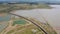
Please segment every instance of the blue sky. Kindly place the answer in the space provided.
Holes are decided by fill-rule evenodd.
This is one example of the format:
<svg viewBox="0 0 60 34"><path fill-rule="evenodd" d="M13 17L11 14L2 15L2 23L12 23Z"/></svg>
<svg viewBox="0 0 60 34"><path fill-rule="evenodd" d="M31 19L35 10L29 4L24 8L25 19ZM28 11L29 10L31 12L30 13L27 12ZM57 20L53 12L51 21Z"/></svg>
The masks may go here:
<svg viewBox="0 0 60 34"><path fill-rule="evenodd" d="M45 1L43 0L0 0L1 1Z"/></svg>
<svg viewBox="0 0 60 34"><path fill-rule="evenodd" d="M30 2L41 1L46 1L44 0L0 0L1 1L23 1Z"/></svg>
<svg viewBox="0 0 60 34"><path fill-rule="evenodd" d="M60 1L60 0L17 0L20 1ZM16 0L0 0L1 1L18 1Z"/></svg>

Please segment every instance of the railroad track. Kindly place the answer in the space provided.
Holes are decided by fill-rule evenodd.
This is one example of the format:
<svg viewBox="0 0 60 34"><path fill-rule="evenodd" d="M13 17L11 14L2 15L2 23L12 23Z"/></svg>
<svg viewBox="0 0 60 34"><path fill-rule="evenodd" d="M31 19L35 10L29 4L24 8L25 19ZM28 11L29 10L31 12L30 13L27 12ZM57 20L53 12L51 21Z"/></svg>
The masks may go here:
<svg viewBox="0 0 60 34"><path fill-rule="evenodd" d="M15 14L9 13L9 14L17 16L22 18L28 21L29 21L36 26L46 34L48 34L42 27L31 20L28 19L22 16Z"/></svg>

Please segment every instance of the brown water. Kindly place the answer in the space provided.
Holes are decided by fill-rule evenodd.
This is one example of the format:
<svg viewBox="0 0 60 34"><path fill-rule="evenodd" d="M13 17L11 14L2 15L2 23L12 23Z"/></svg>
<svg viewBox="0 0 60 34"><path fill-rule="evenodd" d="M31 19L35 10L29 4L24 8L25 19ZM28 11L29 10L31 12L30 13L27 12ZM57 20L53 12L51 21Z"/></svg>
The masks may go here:
<svg viewBox="0 0 60 34"><path fill-rule="evenodd" d="M45 22L41 20L43 20L42 15L51 25L56 26L60 26L60 9L59 9L60 5L50 5L53 7L54 6L56 8L51 9L39 9L27 10L17 10L15 13L19 15L21 15L27 17L33 17L40 20L40 21ZM56 7L56 6L57 6L57 7ZM58 7L58 6L59 6L59 7Z"/></svg>
<svg viewBox="0 0 60 34"><path fill-rule="evenodd" d="M31 17L35 18L40 21L44 23L46 23L44 19L41 17L43 17L48 21L51 26L55 28L56 27L60 27L60 5L50 5L50 6L55 8L50 9L38 9L26 10L18 10L15 12L13 13L26 17Z"/></svg>
<svg viewBox="0 0 60 34"><path fill-rule="evenodd" d="M44 23L46 23L44 19L43 20L42 16L48 21L51 26L56 27L60 27L60 5L50 5L50 6L55 8L50 9L38 9L26 10L18 10L14 13L25 17L31 17L35 18Z"/></svg>

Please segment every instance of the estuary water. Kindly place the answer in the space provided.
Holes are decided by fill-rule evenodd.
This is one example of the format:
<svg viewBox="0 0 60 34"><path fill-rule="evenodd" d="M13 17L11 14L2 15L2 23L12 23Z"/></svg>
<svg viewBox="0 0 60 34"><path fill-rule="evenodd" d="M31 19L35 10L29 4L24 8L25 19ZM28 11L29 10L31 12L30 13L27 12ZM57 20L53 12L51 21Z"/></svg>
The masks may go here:
<svg viewBox="0 0 60 34"><path fill-rule="evenodd" d="M54 7L52 9L32 9L32 10L16 10L16 12L14 12L14 14L20 15L25 17L32 17L35 18L43 23L46 23L45 20L49 22L49 24L54 27L60 27L60 5L50 5L51 7ZM44 19L43 18L44 17ZM44 20L44 19L46 19Z"/></svg>

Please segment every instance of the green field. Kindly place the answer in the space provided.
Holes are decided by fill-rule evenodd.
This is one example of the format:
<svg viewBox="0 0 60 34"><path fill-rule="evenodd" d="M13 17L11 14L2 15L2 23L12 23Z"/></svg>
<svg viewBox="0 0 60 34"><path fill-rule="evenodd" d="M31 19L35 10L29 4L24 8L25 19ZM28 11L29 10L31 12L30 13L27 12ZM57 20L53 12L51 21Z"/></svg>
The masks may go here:
<svg viewBox="0 0 60 34"><path fill-rule="evenodd" d="M11 30L5 34L10 34L14 32L16 33L14 34L33 34L32 29L33 29L37 30L36 34L42 34L42 33L45 34L40 30L39 32L39 30L36 26L32 25L27 25L29 26L24 26L20 27L15 30ZM40 31L41 33L39 33ZM19 32L19 30L20 30L20 31Z"/></svg>
<svg viewBox="0 0 60 34"><path fill-rule="evenodd" d="M18 24L22 24L23 25L27 23L25 20L15 20L13 23L13 25Z"/></svg>
<svg viewBox="0 0 60 34"><path fill-rule="evenodd" d="M20 19L21 20L17 19L13 21L13 23L12 24L14 24L14 26L13 25L11 25L11 27L10 28L11 30L8 29L8 30L3 30L4 32L2 32L3 34L5 33L5 34L44 34L44 32L36 26L29 22L25 21L24 19ZM53 28L51 28L51 26L47 24L43 24L36 20L32 19L32 21L36 22L38 25L41 26L48 34L58 34L54 30ZM36 32L35 33L32 30L36 30ZM14 27L13 29L12 27ZM26 23L26 24L25 24ZM9 24L10 25L10 24ZM9 26L8 26L9 27ZM9 30L9 31L8 31Z"/></svg>

